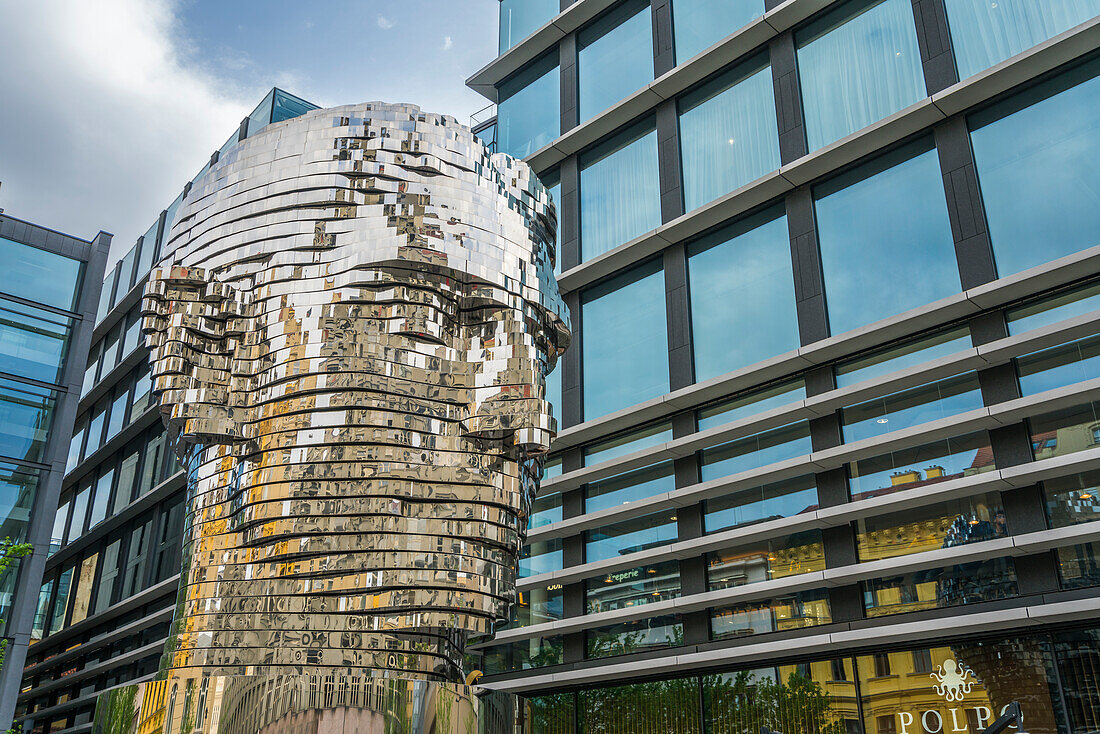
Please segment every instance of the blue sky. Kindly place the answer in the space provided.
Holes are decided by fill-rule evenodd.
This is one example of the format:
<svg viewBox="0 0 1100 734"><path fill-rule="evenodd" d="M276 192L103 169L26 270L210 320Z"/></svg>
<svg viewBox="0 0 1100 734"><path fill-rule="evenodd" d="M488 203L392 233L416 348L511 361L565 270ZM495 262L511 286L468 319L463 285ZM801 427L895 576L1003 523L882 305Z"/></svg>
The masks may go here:
<svg viewBox="0 0 1100 734"><path fill-rule="evenodd" d="M0 23L0 127L0 207L9 215L88 239L101 229L115 234L114 255L124 253L270 88L276 85L322 106L377 100L415 103L431 111L452 114L464 122L488 102L464 86L464 80L496 55L498 0L132 0L37 0L4 4L5 23Z"/></svg>

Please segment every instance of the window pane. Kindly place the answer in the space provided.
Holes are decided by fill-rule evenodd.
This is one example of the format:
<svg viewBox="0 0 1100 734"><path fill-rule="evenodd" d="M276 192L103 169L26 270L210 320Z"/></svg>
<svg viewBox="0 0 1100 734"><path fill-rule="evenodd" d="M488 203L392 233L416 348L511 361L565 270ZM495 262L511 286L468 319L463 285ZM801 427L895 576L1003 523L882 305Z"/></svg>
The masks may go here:
<svg viewBox="0 0 1100 734"><path fill-rule="evenodd" d="M999 493L985 494L860 520L857 524L857 545L860 562L864 562L957 546L1010 536Z"/></svg>
<svg viewBox="0 0 1100 734"><path fill-rule="evenodd" d="M977 373L968 373L895 393L854 406L842 409L841 414L843 441L850 442L871 438L918 425L982 408L983 404Z"/></svg>
<svg viewBox="0 0 1100 734"><path fill-rule="evenodd" d="M755 469L778 462L810 454L811 448L808 422L801 422L765 431L718 446L704 450L701 455L701 478L703 482Z"/></svg>
<svg viewBox="0 0 1100 734"><path fill-rule="evenodd" d="M556 584L549 587L536 588L517 592L517 601L512 610L512 618L509 624L494 629L514 629L563 619L563 602L564 598L562 585Z"/></svg>
<svg viewBox="0 0 1100 734"><path fill-rule="evenodd" d="M1030 419L1032 447L1035 461L1069 454L1100 446L1100 403L1092 402L1036 416Z"/></svg>
<svg viewBox="0 0 1100 734"><path fill-rule="evenodd" d="M318 106L279 89L275 89L272 113L272 124L303 115L310 110L318 109Z"/></svg>
<svg viewBox="0 0 1100 734"><path fill-rule="evenodd" d="M499 104L497 122L499 151L521 158L530 155L557 137L560 129L560 74L557 64L557 56L556 52L538 62L530 69L520 73L517 77L503 84L500 89L502 100Z"/></svg>
<svg viewBox="0 0 1100 734"><path fill-rule="evenodd" d="M61 573L59 580L49 627L50 634L54 634L62 630L65 626L65 619L74 571L74 567L69 567Z"/></svg>
<svg viewBox="0 0 1100 734"><path fill-rule="evenodd" d="M909 448L895 450L889 453L853 462L848 465L850 492L854 501L985 472L996 468L987 433L983 431Z"/></svg>
<svg viewBox="0 0 1100 734"><path fill-rule="evenodd" d="M556 223L557 225L555 233L555 260L554 271L555 275L560 275L562 270L561 233L563 213L563 208L561 196L561 185L558 172L543 177L543 182L549 193L555 208L557 218Z"/></svg>
<svg viewBox="0 0 1100 734"><path fill-rule="evenodd" d="M673 511L667 511L590 530L585 533L586 549L585 562L593 562L621 556L674 542L678 536L676 517Z"/></svg>
<svg viewBox="0 0 1100 734"><path fill-rule="evenodd" d="M97 566L98 554L94 554L84 559L80 567L80 572L75 584L73 608L71 616L71 624L75 624L85 619L88 614L93 582Z"/></svg>
<svg viewBox="0 0 1100 734"><path fill-rule="evenodd" d="M52 423L53 411L56 401L56 395L54 391L0 378L0 455L35 462L42 462L49 429Z"/></svg>
<svg viewBox="0 0 1100 734"><path fill-rule="evenodd" d="M666 462L655 466L630 472L606 479L598 480L590 483L585 490L585 512L593 512L675 490L675 480L672 462Z"/></svg>
<svg viewBox="0 0 1100 734"><path fill-rule="evenodd" d="M119 573L118 561L122 541L119 539L112 542L108 545L104 555L104 560L96 595L94 613L99 613L107 608L113 600L113 592L115 581Z"/></svg>
<svg viewBox="0 0 1100 734"><path fill-rule="evenodd" d="M656 131L652 124L646 124L640 129L634 128L597 150L582 156L580 176L581 238L581 261L586 261L611 250L661 225Z"/></svg>
<svg viewBox="0 0 1100 734"><path fill-rule="evenodd" d="M590 420L668 392L669 383L664 280L660 262L656 262L636 269L582 294L582 335L584 419Z"/></svg>
<svg viewBox="0 0 1100 734"><path fill-rule="evenodd" d="M129 384L123 382L124 386L115 396L111 406L110 417L105 440L109 440L119 433L125 424L126 412L129 396Z"/></svg>
<svg viewBox="0 0 1100 734"><path fill-rule="evenodd" d="M734 399L700 410L697 415L698 428L701 431L750 417L806 398L805 386L802 380L789 381L767 389L753 392Z"/></svg>
<svg viewBox="0 0 1100 734"><path fill-rule="evenodd" d="M150 227L144 236L143 239L137 267L137 279L140 280L144 275L150 271L156 252L158 238L159 218Z"/></svg>
<svg viewBox="0 0 1100 734"><path fill-rule="evenodd" d="M562 520L562 497L560 492L536 498L532 503L531 515L528 522L528 528L532 529L558 522Z"/></svg>
<svg viewBox="0 0 1100 734"><path fill-rule="evenodd" d="M1100 310L1100 284L1096 283L1072 289L1049 298L1045 298L1027 305L1008 310L1005 315L1010 335L1015 335L1089 313Z"/></svg>
<svg viewBox="0 0 1100 734"><path fill-rule="evenodd" d="M53 554L63 546L69 513L70 501L66 500L59 507L55 516L51 534L50 549L50 553Z"/></svg>
<svg viewBox="0 0 1100 734"><path fill-rule="evenodd" d="M716 640L738 638L752 635L810 627L832 623L827 591L820 589L795 593L787 596L713 610L711 617L711 637Z"/></svg>
<svg viewBox="0 0 1100 734"><path fill-rule="evenodd" d="M582 690L578 693L582 734L670 734L695 734L700 733L698 684L696 678L680 678L606 688ZM655 712L668 712L664 717Z"/></svg>
<svg viewBox="0 0 1100 734"><path fill-rule="evenodd" d="M824 570L825 566L824 549L821 530L814 530L708 553L707 558L708 591L744 586L749 584Z"/></svg>
<svg viewBox="0 0 1100 734"><path fill-rule="evenodd" d="M964 79L1003 61L1085 21L1100 13L1100 0L1001 0L995 3L988 0L945 0L955 55L960 79Z"/></svg>
<svg viewBox="0 0 1100 734"><path fill-rule="evenodd" d="M899 160L912 150L907 148L815 189L815 202L826 296L831 333L835 335L958 293L961 287L940 169L935 150L927 150L907 160ZM852 178L874 174L852 183Z"/></svg>
<svg viewBox="0 0 1100 734"><path fill-rule="evenodd" d="M520 42L559 13L559 0L501 0L499 20L499 53L503 53Z"/></svg>
<svg viewBox="0 0 1100 734"><path fill-rule="evenodd" d="M719 498L706 500L704 522L707 533L800 514L818 508L818 499L814 476L808 475L801 477L739 490Z"/></svg>
<svg viewBox="0 0 1100 734"><path fill-rule="evenodd" d="M1100 585L1100 545L1093 543L1086 543L1079 545L1057 549L1057 555L1059 567L1059 574L1062 588L1066 589L1090 587Z"/></svg>
<svg viewBox="0 0 1100 734"><path fill-rule="evenodd" d="M969 327L961 327L888 348L859 359L837 365L836 372L837 388L845 387L901 370L911 368L968 349L972 346Z"/></svg>
<svg viewBox="0 0 1100 734"><path fill-rule="evenodd" d="M563 565L562 545L561 538L532 543L524 546L521 552L518 568L518 577L523 578L562 569Z"/></svg>
<svg viewBox="0 0 1100 734"><path fill-rule="evenodd" d="M733 70L680 99L680 131L685 210L690 211L779 168L780 159L776 115L771 70L766 61L756 61Z"/></svg>
<svg viewBox="0 0 1100 734"><path fill-rule="evenodd" d="M601 658L640 652L674 646L683 643L683 629L678 616L663 616L650 618L587 630L587 658Z"/></svg>
<svg viewBox="0 0 1100 734"><path fill-rule="evenodd" d="M96 483L94 498L89 516L88 527L90 529L106 518L109 504L114 476L114 468L112 467L101 474Z"/></svg>
<svg viewBox="0 0 1100 734"><path fill-rule="evenodd" d="M140 457L140 448L134 448L131 453L125 456L120 465L118 483L112 509L112 514L117 514L130 502L133 496L133 490L137 472L137 468Z"/></svg>
<svg viewBox="0 0 1100 734"><path fill-rule="evenodd" d="M1100 372L1100 336L1095 336L1026 355L1018 358L1017 365L1022 395L1027 396L1095 378Z"/></svg>
<svg viewBox="0 0 1100 734"><path fill-rule="evenodd" d="M90 498L91 488L89 479L89 484L82 486L75 496L73 507L73 513L70 519L66 543L71 543L82 535Z"/></svg>
<svg viewBox="0 0 1100 734"><path fill-rule="evenodd" d="M755 218L744 226L722 231L688 247L688 266L696 380L703 381L800 347L790 249L786 216L762 224Z"/></svg>
<svg viewBox="0 0 1100 734"><path fill-rule="evenodd" d="M921 60L918 48L911 0L852 0L807 28L796 36L798 62L809 150L813 151L901 110L926 96Z"/></svg>
<svg viewBox="0 0 1100 734"><path fill-rule="evenodd" d="M531 734L575 734L575 702L573 693L558 694L520 698L520 705L523 709L525 719L531 728Z"/></svg>
<svg viewBox="0 0 1100 734"><path fill-rule="evenodd" d="M38 470L27 469L8 462L0 462L0 538L7 537L18 543L24 541L26 531L37 490L40 476Z"/></svg>
<svg viewBox="0 0 1100 734"><path fill-rule="evenodd" d="M860 732L856 702L856 687L851 657L769 668L707 675L702 678L703 698L707 721L707 732L714 734L757 734L763 726L775 732L806 734L856 734ZM881 734L871 729L866 734Z"/></svg>
<svg viewBox="0 0 1100 734"><path fill-rule="evenodd" d="M754 19L763 15L765 9L763 0L675 0L672 7L675 45L677 63L682 63L731 34Z"/></svg>
<svg viewBox="0 0 1100 734"><path fill-rule="evenodd" d="M1100 117L1094 113L1100 106L1100 77L1086 78L1100 70L1100 63L1093 62L1046 86L1031 91L971 120L971 139L986 210L998 274L1003 277L1098 244L1095 235L1100 229L1100 168L1092 164L1100 155ZM1063 90L1038 102L1038 96ZM992 115L1000 118L985 124Z"/></svg>
<svg viewBox="0 0 1100 734"><path fill-rule="evenodd" d="M642 88L653 79L653 53L651 12L648 2L628 1L578 33L578 69L579 119L583 122Z"/></svg>
<svg viewBox="0 0 1100 734"><path fill-rule="evenodd" d="M620 435L608 440L584 448L584 466L590 466L643 450L672 440L673 435L671 425L667 423L658 423L630 433Z"/></svg>
<svg viewBox="0 0 1100 734"><path fill-rule="evenodd" d="M59 379L67 349L72 320L46 311L0 298L0 372L56 383Z"/></svg>
<svg viewBox="0 0 1100 734"><path fill-rule="evenodd" d="M1012 597L1018 594L1013 560L1008 557L941 568L922 570L894 577L877 579L863 582L865 611L868 617L876 617L977 603Z"/></svg>
<svg viewBox="0 0 1100 734"><path fill-rule="evenodd" d="M1043 481L1050 522L1053 527L1058 528L1085 522L1100 520L1100 471L1092 471L1059 478Z"/></svg>
<svg viewBox="0 0 1100 734"><path fill-rule="evenodd" d="M586 613L591 614L639 606L680 597L680 577L678 560L654 565L614 572L586 582Z"/></svg>
<svg viewBox="0 0 1100 734"><path fill-rule="evenodd" d="M41 640L44 634L51 596L54 583L54 579L51 578L40 587L40 593L33 622L31 634L31 641L33 642Z"/></svg>
<svg viewBox="0 0 1100 734"><path fill-rule="evenodd" d="M5 265L4 277L0 289L5 293L61 309L73 310L77 299L82 267L80 261L0 237L0 259Z"/></svg>

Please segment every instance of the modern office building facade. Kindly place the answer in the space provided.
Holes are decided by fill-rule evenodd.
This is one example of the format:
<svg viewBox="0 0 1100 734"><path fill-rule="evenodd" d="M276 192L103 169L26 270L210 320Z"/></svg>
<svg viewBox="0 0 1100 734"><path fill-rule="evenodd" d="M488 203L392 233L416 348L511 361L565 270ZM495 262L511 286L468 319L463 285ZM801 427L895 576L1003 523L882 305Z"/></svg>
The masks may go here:
<svg viewBox="0 0 1100 734"><path fill-rule="evenodd" d="M502 0L500 55L467 82L498 106L495 120L477 128L502 151L526 158L558 200L560 288L573 315L574 342L549 386L561 421L521 569L520 606L514 622L477 650L485 684L536 698L544 732L837 732L875 734L982 731L1012 699L1022 703L1025 731L1076 734L1100 730L1100 522L1100 177L1094 162L1100 150L1100 3L1090 0Z"/></svg>
<svg viewBox="0 0 1100 734"><path fill-rule="evenodd" d="M18 727L35 732L90 732L97 698L103 690L152 678L157 669L169 630L179 578L185 478L174 454L168 449L158 407L152 399L148 355L140 330L141 297L152 265L164 255L168 230L191 186L189 182L175 200L154 218L151 226L106 276L97 302L90 307L95 330L82 350L90 356L80 366L74 393L80 398L67 420L74 429L60 459L65 479L54 499L57 510L52 526L50 557L45 562L16 711ZM317 106L274 88L211 157L196 179L228 148L272 123L299 116Z"/></svg>
<svg viewBox="0 0 1100 734"><path fill-rule="evenodd" d="M92 241L76 238L0 213L0 260L4 263L0 280L0 486L3 492L3 515L0 521L0 538L17 545L30 544L29 554L12 561L0 577L0 616L4 646L0 652L0 720L10 722L35 619L40 579L49 553L54 514L60 492L73 421L76 416L84 365L83 358L90 344L99 286L110 249L111 235L101 232Z"/></svg>

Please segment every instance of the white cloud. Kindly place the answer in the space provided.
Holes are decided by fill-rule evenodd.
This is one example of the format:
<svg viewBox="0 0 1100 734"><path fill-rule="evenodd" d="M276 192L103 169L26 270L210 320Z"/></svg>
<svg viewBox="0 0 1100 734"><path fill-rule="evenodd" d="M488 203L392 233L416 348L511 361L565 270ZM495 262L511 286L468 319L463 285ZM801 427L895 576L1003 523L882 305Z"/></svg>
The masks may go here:
<svg viewBox="0 0 1100 734"><path fill-rule="evenodd" d="M388 30L392 28L396 25L396 22L380 14L377 17L377 23L378 27L384 30Z"/></svg>
<svg viewBox="0 0 1100 734"><path fill-rule="evenodd" d="M182 42L173 0L41 0L7 5L5 22L0 25L0 93L0 179L0 205L8 214L88 239L101 229L115 233L114 255L124 253L232 132L265 90L236 88L208 74L187 66L181 59Z"/></svg>
<svg viewBox="0 0 1100 734"><path fill-rule="evenodd" d="M444 40L442 48L445 51L450 50L453 46L453 41L451 36L444 36Z"/></svg>

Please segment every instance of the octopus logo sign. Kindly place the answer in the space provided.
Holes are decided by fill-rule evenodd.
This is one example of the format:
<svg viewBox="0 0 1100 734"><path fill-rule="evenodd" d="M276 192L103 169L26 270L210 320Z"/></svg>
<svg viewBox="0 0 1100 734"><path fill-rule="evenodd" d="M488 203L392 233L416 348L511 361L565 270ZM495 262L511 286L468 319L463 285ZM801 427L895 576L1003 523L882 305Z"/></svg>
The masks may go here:
<svg viewBox="0 0 1100 734"><path fill-rule="evenodd" d="M938 671L929 675L939 683L933 687L937 694L944 697L947 702L961 702L965 694L969 694L976 681L971 671L960 665L953 659L947 659L942 665L938 666Z"/></svg>

